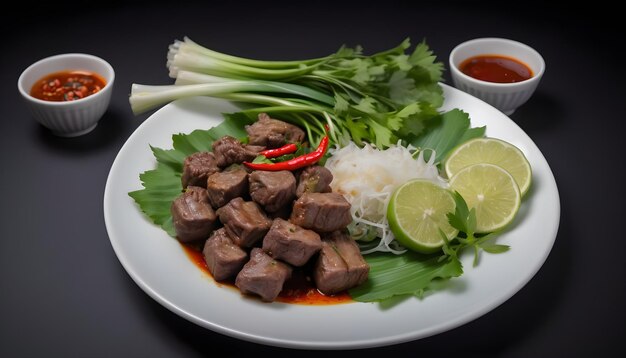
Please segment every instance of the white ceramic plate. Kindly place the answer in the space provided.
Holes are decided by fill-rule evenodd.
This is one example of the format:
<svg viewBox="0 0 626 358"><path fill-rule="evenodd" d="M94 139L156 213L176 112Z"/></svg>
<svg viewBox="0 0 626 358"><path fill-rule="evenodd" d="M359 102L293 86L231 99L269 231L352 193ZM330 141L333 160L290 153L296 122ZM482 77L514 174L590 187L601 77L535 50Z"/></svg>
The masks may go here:
<svg viewBox="0 0 626 358"><path fill-rule="evenodd" d="M104 194L104 216L111 243L120 261L133 280L149 295L171 311L201 326L226 335L249 341L277 346L314 349L334 349L361 348L394 344L423 338L457 327L481 316L504 302L522 288L535 274L547 258L556 237L560 215L559 197L554 177L543 155L534 143L513 121L491 106L463 92L444 85L446 99L444 109L460 108L471 114L472 126L487 125L487 135L511 142L525 153L533 168L533 186L523 203L513 228L499 237L498 242L513 247L509 252L497 255L484 254L479 265L472 268L471 255L463 258L465 273L459 278L451 280L447 288L421 299L413 298L405 300L390 308L383 309L377 303L354 303L324 306L310 306L262 302L244 297L236 290L219 286L191 262L177 241L147 220L127 193L142 188L138 173L154 168L156 163L148 145L171 149L171 136L175 133L187 133L199 128L207 129L221 122L221 113L235 111L235 107L226 102L205 98L186 99L167 105L147 119L130 137L120 151L111 168Z"/></svg>

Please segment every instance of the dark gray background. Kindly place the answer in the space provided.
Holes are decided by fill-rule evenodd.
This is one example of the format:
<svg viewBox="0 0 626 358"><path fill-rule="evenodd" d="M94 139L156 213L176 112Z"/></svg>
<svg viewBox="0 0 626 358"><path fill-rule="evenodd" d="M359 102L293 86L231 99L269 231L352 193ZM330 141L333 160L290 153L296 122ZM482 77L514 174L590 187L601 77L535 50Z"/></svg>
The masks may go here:
<svg viewBox="0 0 626 358"><path fill-rule="evenodd" d="M510 300L486 315L457 329L418 341L367 351L388 356L491 356L514 357L543 356L621 356L625 351L625 250L623 229L624 163L622 142L625 116L624 58L615 54L624 45L617 33L625 30L617 11L595 2L584 7L548 7L530 2L499 3L401 2L348 3L332 2L237 4L231 6L177 1L131 3L114 2L102 7L75 0L63 6L52 4L40 8L27 2L18 4L22 11L0 14L2 35L0 117L1 184L0 289L0 357L198 357L226 350L234 353L317 354L263 346L240 341L211 332L176 316L146 295L127 275L110 246L103 219L102 198L109 169L123 142L148 115L132 116L127 100L131 83L170 84L165 65L167 45L185 35L213 49L233 54L264 59L295 59L329 54L343 44L362 44L369 54L395 45L408 35L416 42L424 38L445 63L454 45L475 37L496 36L515 39L531 45L544 56L548 68L535 96L512 116L537 144L551 165L560 191L562 211L559 233L550 256L535 278ZM112 104L94 132L72 140L55 137L29 117L15 87L20 71L43 57L66 52L87 52L107 59L117 71Z"/></svg>

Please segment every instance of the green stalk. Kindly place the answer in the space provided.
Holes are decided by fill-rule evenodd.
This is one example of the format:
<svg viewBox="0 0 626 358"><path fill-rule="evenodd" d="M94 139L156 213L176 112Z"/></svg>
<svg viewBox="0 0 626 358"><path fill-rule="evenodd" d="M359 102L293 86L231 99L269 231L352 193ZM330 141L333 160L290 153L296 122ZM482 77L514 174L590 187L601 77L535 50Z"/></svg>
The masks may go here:
<svg viewBox="0 0 626 358"><path fill-rule="evenodd" d="M175 78L175 84L178 85L200 84L205 83L222 83L226 82L239 81L235 79L204 74L191 71L181 70L175 71L170 72L170 77Z"/></svg>
<svg viewBox="0 0 626 358"><path fill-rule="evenodd" d="M223 83L215 83L199 84L176 86L148 86L133 84L129 100L133 111L136 114L141 113L164 104L181 98L195 96L209 96L216 97L234 93L246 92L286 94L310 99L329 106L334 106L334 98L322 93L306 87L287 83L259 81L230 81Z"/></svg>
<svg viewBox="0 0 626 358"><path fill-rule="evenodd" d="M272 80L293 78L310 73L314 69L316 65L304 66L296 68L278 69L271 69L254 67L225 61L192 53L177 53L174 57L168 64L169 70L187 70L217 76L230 77L240 79Z"/></svg>
<svg viewBox="0 0 626 358"><path fill-rule="evenodd" d="M380 52L366 57L374 58L377 57L381 57L389 55L399 55L404 54L407 49L411 46L410 40L411 39L407 38L406 39L402 41L399 45L391 49Z"/></svg>
<svg viewBox="0 0 626 358"><path fill-rule="evenodd" d="M329 76L325 71L314 70L312 74L303 76L304 81L300 82L305 85L311 84L307 81L315 81L327 86L331 84L336 86L345 92L353 102L358 103L362 98L371 97L388 107L388 109L393 110L398 109L395 103L387 97L370 91L364 92L352 84L352 80L347 78L342 78ZM315 86L319 88L321 86Z"/></svg>
<svg viewBox="0 0 626 358"><path fill-rule="evenodd" d="M366 96L365 94L354 86L345 81L340 80L336 77L326 76L323 71L317 71L317 70L308 75L302 76L303 82L311 81L315 81L322 84L328 87L330 83L340 88L346 93L354 100L356 99L356 102L358 102L354 94L360 96L361 98Z"/></svg>
<svg viewBox="0 0 626 358"><path fill-rule="evenodd" d="M302 108L302 104L294 102L293 101L281 98L258 94L252 93L228 93L224 94L218 94L213 96L235 102L252 103L271 106L281 106L297 108Z"/></svg>
<svg viewBox="0 0 626 358"><path fill-rule="evenodd" d="M236 64L260 68L275 69L296 68L303 65L307 66L319 63L327 60L333 57L332 55L324 57L304 60L286 61L274 61L258 60L239 57L226 54L211 50L196 43L187 37L185 37L183 42L176 42L173 47L175 48L178 44L178 53L191 51L209 57Z"/></svg>

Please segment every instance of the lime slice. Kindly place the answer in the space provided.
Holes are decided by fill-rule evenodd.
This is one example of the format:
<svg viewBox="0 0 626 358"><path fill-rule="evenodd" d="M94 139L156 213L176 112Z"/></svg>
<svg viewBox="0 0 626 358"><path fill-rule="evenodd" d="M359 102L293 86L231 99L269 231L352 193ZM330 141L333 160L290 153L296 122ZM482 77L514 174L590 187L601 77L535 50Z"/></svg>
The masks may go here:
<svg viewBox="0 0 626 358"><path fill-rule="evenodd" d="M391 230L398 242L412 250L423 253L432 253L440 250L444 242L439 232L440 228L450 240L459 232L448 223L446 214L455 210L455 203L451 193L447 190L429 181L417 179L407 182L399 187L393 194L390 200L387 212L387 216Z"/></svg>
<svg viewBox="0 0 626 358"><path fill-rule="evenodd" d="M523 153L515 146L507 142L493 138L478 138L466 142L453 149L447 158L445 164L445 171L448 177L451 178L462 169L470 165L481 163L490 163L501 167L511 174L514 178L519 187L522 196L526 194L531 184L532 173L530 165Z"/></svg>
<svg viewBox="0 0 626 358"><path fill-rule="evenodd" d="M520 190L512 175L502 168L492 164L476 164L464 168L454 175L449 182L451 189L457 191L465 200L469 208L475 208L476 214L476 232L481 233L497 231L503 228L513 220L520 206L521 200Z"/></svg>

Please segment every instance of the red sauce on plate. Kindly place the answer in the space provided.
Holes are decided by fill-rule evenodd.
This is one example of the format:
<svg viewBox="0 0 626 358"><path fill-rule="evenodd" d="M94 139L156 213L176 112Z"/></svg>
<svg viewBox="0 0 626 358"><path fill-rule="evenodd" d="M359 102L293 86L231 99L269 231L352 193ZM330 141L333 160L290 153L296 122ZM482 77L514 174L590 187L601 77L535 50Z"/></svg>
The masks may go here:
<svg viewBox="0 0 626 358"><path fill-rule="evenodd" d="M520 82L529 79L533 76L532 70L524 63L514 58L500 55L481 55L479 56L471 57L465 60L460 64L459 69L467 75L476 79L489 82L500 83L511 83Z"/></svg>
<svg viewBox="0 0 626 358"><path fill-rule="evenodd" d="M319 292L315 287L311 279L301 270L294 268L291 278L286 281L282 291L279 295L276 301L285 303L309 305L325 305L347 303L354 302L347 292L340 293L333 295L325 295ZM185 252L192 262L210 277L211 275L205 262L201 251L201 247L191 244L181 244ZM238 290L233 281L219 281L218 284L231 287Z"/></svg>
<svg viewBox="0 0 626 358"><path fill-rule="evenodd" d="M39 79L33 86L29 95L41 100L61 102L78 100L99 92L106 84L106 80L98 74L92 72L71 70L73 71L64 71L52 73Z"/></svg>

